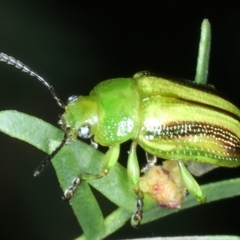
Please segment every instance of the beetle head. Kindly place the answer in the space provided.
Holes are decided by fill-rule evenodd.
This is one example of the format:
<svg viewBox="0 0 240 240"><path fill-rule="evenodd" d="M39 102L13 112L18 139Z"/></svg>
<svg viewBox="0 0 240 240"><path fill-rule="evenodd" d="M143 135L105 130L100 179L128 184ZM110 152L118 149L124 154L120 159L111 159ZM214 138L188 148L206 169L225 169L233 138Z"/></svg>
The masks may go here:
<svg viewBox="0 0 240 240"><path fill-rule="evenodd" d="M98 120L97 108L97 104L96 100L94 96L72 96L68 99L68 103L66 107L65 106L65 111L61 118L60 122L59 122L62 128L65 132L67 131L69 132L68 136L69 140L73 140L77 138L77 137L84 138L89 138L95 134L97 126Z"/></svg>

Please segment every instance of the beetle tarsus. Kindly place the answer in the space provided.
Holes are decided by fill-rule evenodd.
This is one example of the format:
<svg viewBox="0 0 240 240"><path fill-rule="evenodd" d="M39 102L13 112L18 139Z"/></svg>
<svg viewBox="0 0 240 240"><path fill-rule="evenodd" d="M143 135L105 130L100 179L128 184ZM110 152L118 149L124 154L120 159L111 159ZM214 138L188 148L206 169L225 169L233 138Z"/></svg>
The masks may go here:
<svg viewBox="0 0 240 240"><path fill-rule="evenodd" d="M81 179L82 181L81 177L76 177L72 182L72 184L68 189L64 191L64 197L63 195L62 200L68 200L73 196L76 191L78 187L81 183L82 182Z"/></svg>
<svg viewBox="0 0 240 240"><path fill-rule="evenodd" d="M143 200L142 198L140 199L141 198L137 199L137 208L136 212L132 215L131 221L131 225L136 228L138 228L141 223L142 218L143 214Z"/></svg>

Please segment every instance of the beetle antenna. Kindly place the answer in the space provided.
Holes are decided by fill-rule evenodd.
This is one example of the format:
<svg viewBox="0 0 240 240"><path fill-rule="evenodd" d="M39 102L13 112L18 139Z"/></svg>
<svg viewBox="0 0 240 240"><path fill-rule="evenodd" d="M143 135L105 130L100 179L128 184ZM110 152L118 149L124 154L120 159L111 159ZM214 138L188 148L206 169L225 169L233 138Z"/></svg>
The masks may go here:
<svg viewBox="0 0 240 240"><path fill-rule="evenodd" d="M67 131L64 133L64 137L60 145L49 155L48 155L46 159L42 160L41 164L40 164L34 172L34 177L36 177L40 175L40 173L44 170L46 166L51 160L60 150L67 142L68 140L68 135L67 137L68 131Z"/></svg>
<svg viewBox="0 0 240 240"><path fill-rule="evenodd" d="M8 54L0 53L0 61L1 61L14 66L19 69L23 71L21 72L25 72L27 73L31 76L35 77L45 86L46 86L51 93L53 97L56 101L58 105L62 108L65 108L65 104L62 101L62 100L58 98L54 90L53 86L48 83L44 78L39 75L34 71L26 65L12 57L7 55Z"/></svg>

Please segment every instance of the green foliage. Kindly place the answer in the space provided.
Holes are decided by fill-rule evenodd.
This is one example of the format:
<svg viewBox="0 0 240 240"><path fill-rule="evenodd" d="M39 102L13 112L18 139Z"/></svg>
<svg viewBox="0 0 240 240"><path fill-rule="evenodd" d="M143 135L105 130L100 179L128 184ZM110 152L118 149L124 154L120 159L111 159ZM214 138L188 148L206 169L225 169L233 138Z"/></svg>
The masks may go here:
<svg viewBox="0 0 240 240"><path fill-rule="evenodd" d="M83 230L86 239L101 239L107 236L123 226L130 218L135 209L136 201L136 197L129 184L126 170L118 162L106 177L99 179L83 182L70 202L74 212ZM2 111L0 114L0 131L24 141L49 154L60 143L63 137L63 132L59 129L37 118L15 111ZM103 157L103 154L90 146L80 141L76 141L66 146L64 146L52 161L62 189L65 190L71 185L72 180L81 173L88 173L95 174L99 173ZM239 187L240 183L240 179L233 179L225 181L209 184L202 186L203 191L206 193L208 202L230 197L240 195ZM185 198L181 208L172 210L161 208L151 199L147 195L145 199L143 224L194 206L198 206L200 204L190 195ZM104 219L99 205L89 186L89 184L103 194L108 199L116 205L116 210ZM34 134L33 130L39 134Z"/></svg>

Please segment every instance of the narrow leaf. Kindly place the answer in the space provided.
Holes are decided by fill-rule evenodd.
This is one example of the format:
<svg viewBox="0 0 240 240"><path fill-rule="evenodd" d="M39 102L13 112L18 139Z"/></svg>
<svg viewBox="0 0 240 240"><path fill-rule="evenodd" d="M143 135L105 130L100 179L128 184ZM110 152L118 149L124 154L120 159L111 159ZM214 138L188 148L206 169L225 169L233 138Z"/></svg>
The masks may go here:
<svg viewBox="0 0 240 240"><path fill-rule="evenodd" d="M86 181L79 187L74 196L70 201L73 210L84 232L86 239L100 239L109 235L125 224L130 218L135 209L136 201L136 197L128 182L126 169L117 163L106 177L99 179L89 181L89 184L99 191L119 207L104 220L99 206ZM2 111L0 114L0 131L9 135L27 142L48 153L54 150L62 140L63 135L62 131L39 119L16 111ZM103 157L103 154L90 146L80 141L75 141L62 149L55 157L52 162L54 166L61 186L64 192L71 184L72 180L82 173L98 174L100 169ZM240 179L234 179L230 180L208 184L201 187L206 194L209 202L221 199L240 195ZM158 207L156 203L150 197L146 195L144 201L144 213L143 224L194 206L200 206L192 196L186 197L181 208L173 210Z"/></svg>

